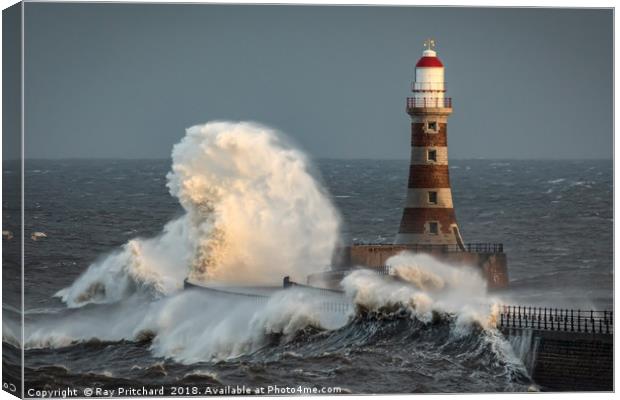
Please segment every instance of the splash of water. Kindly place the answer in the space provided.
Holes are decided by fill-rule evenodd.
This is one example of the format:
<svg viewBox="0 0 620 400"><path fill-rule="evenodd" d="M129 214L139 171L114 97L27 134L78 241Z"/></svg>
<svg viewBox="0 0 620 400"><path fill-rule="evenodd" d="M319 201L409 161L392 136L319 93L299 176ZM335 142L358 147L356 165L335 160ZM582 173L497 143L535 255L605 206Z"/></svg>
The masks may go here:
<svg viewBox="0 0 620 400"><path fill-rule="evenodd" d="M25 348L61 348L88 341L114 342L123 340L138 341L151 340L150 348L154 355L170 358L183 363L227 359L250 353L272 342L288 342L301 330L310 327L320 330L340 328L348 321L348 314L327 311L324 306L324 299L309 290L293 288L275 291L269 296L261 300L251 297L225 294L200 290L186 290L164 297L147 301L136 296L114 304L93 305L89 307L69 310L56 315L32 316L32 320L26 325ZM4 331L6 337L12 333Z"/></svg>
<svg viewBox="0 0 620 400"><path fill-rule="evenodd" d="M302 152L291 147L281 135L272 129L252 123L213 122L189 128L184 138L174 146L172 153L172 170L167 176L169 192L179 200L185 212L181 217L167 224L158 237L147 239L137 238L130 241L117 252L96 262L72 285L56 293L71 308L90 303L112 303L131 296L136 292L168 295L180 289L187 275L194 280L260 284L276 284L287 274L301 281L308 274L325 268L329 263L339 235L339 216L325 192L311 174L311 165Z"/></svg>
<svg viewBox="0 0 620 400"><path fill-rule="evenodd" d="M311 340L308 352L340 351L337 346L343 346L344 351L351 345L350 340L361 340L375 329L355 318L363 315L353 313L354 306L347 312L325 308L325 302L349 303L370 311L408 310L414 323L408 329L420 329L424 338L432 338L432 331L442 336L441 345L454 346L474 358L480 352L492 351L491 360L511 373L526 374L521 361L514 353L510 345L493 326L497 309L493 307L494 300L485 295L485 282L474 269L446 264L427 255L403 253L387 261L394 271L393 276L380 275L370 270L360 270L350 273L342 282L346 294L325 293L303 288L281 289L262 299L205 290L187 290L164 297L145 299L135 295L117 303L81 308L36 320L26 326L26 348L49 347L62 347L85 341L149 340L152 354L188 364L205 361L228 359L257 352L264 351L267 356L270 348L288 349L287 343L295 338L297 333L309 327L326 332L323 338L334 337L324 342ZM370 332L358 332L349 337L351 330L357 331L370 327Z"/></svg>
<svg viewBox="0 0 620 400"><path fill-rule="evenodd" d="M421 321L431 321L433 312L449 313L457 316L457 326L469 327L474 321L484 328L494 327L499 313L498 300L488 296L486 282L476 269L465 266L454 266L439 260L427 254L419 254L408 252L401 252L385 261L391 268L391 273L395 279L389 279L369 271L359 270L348 275L342 282L346 292L355 303L370 311L377 311L387 306L405 306Z"/></svg>
<svg viewBox="0 0 620 400"><path fill-rule="evenodd" d="M450 331L451 337L455 340L479 331L479 344L491 350L509 371L527 376L527 372L522 362L510 344L496 328L502 301L488 294L486 281L477 269L461 265L457 266L441 261L427 254L413 253L404 251L388 259L385 264L391 267L391 276L387 277L368 270L358 270L345 277L341 284L344 288L347 295L360 309L377 313L389 312L399 307L408 311L411 317L426 324L433 323L435 319L452 320Z"/></svg>
<svg viewBox="0 0 620 400"><path fill-rule="evenodd" d="M181 362L188 363L216 359L225 359L250 353L271 342L286 342L292 339L297 332L308 327L313 327L321 330L338 328L347 322L347 315L326 312L321 306L321 301L312 293L296 289L287 289L274 293L262 303L257 303L254 299L226 298L210 296L203 293L191 293L166 305L166 309L161 312L152 314L152 319L143 323L138 329L145 329L157 332L151 348L154 354L167 357L172 357ZM226 315L222 315L221 309L227 309Z"/></svg>

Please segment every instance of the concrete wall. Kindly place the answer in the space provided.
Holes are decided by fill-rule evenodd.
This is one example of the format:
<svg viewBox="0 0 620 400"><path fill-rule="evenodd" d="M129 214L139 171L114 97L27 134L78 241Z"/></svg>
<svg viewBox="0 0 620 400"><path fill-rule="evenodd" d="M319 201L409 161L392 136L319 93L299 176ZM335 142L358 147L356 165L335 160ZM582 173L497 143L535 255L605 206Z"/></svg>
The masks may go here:
<svg viewBox="0 0 620 400"><path fill-rule="evenodd" d="M613 334L600 334L519 329L507 328L502 331L511 342L524 361L533 380L545 391L613 391ZM524 345L521 341L516 339L523 339L528 343Z"/></svg>

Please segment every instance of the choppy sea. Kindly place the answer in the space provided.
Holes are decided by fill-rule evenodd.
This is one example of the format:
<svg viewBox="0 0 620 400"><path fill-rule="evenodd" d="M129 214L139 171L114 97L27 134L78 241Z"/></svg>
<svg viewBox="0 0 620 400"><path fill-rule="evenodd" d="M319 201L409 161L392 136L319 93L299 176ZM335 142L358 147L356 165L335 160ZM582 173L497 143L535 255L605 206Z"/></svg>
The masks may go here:
<svg viewBox="0 0 620 400"><path fill-rule="evenodd" d="M25 167L25 329L28 340L25 352L25 388L40 390L97 387L109 389L165 386L166 395L180 388L192 396L194 388L258 387L301 388L338 388L344 393L383 393L525 391L534 384L520 360L500 334L474 324L464 329L455 315L441 314L430 322L413 317L402 310L381 313L353 312L326 323L318 315L301 321L287 314L266 322L259 318L267 305L250 299L229 303L210 294L192 293L172 299L89 305L73 310L53 295L73 282L89 265L122 246L131 238L156 236L167 222L183 212L166 187L166 174L170 168L169 160L30 160ZM510 289L499 295L515 304L588 309L612 309L613 298L613 165L611 160L546 161L542 160L452 160L450 167L453 197L460 230L466 242L502 242L508 258ZM319 177L342 216L342 235L345 241L390 243L398 229L407 183L408 160L317 160ZM15 342L19 336L20 273L19 248L4 242L3 340L5 381L19 375L20 352ZM14 207L17 192L10 186L16 165L4 162L3 228L19 232L19 210ZM162 325L175 320L168 337L158 337L156 332L135 330L132 323L156 309ZM205 354L203 346L214 345L235 349L234 356L190 357L184 349L195 348L194 354ZM240 321L217 323L238 308ZM243 336L238 332L255 329L259 325L264 331ZM31 240L33 232L43 232L47 237ZM101 332L84 336L78 332Z"/></svg>

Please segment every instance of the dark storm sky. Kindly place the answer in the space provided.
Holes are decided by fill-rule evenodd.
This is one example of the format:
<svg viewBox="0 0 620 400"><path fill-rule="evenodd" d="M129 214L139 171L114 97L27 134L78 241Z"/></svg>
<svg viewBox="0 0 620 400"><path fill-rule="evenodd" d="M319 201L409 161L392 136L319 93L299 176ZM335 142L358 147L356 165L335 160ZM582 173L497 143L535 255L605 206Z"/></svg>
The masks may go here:
<svg viewBox="0 0 620 400"><path fill-rule="evenodd" d="M612 10L356 7L72 4L26 3L25 27L26 43L25 96L26 158L106 157L131 158L166 158L189 126L211 120L254 120L283 130L314 157L355 158L409 158L409 122L403 106L425 37L435 37L439 55L445 65L448 90L455 103L449 129L450 158L612 158Z"/></svg>

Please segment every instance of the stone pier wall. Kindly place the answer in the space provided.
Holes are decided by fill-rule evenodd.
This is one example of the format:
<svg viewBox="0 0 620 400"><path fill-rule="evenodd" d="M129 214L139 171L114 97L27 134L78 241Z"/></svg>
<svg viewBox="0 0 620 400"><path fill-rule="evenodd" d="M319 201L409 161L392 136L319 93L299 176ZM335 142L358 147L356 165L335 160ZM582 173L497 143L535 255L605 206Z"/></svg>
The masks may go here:
<svg viewBox="0 0 620 400"><path fill-rule="evenodd" d="M507 336L513 345L520 342L513 339L521 337L527 341L525 352L520 348L522 359L527 359L526 365L533 380L544 391L613 391L613 334L592 333L506 328L501 331Z"/></svg>

